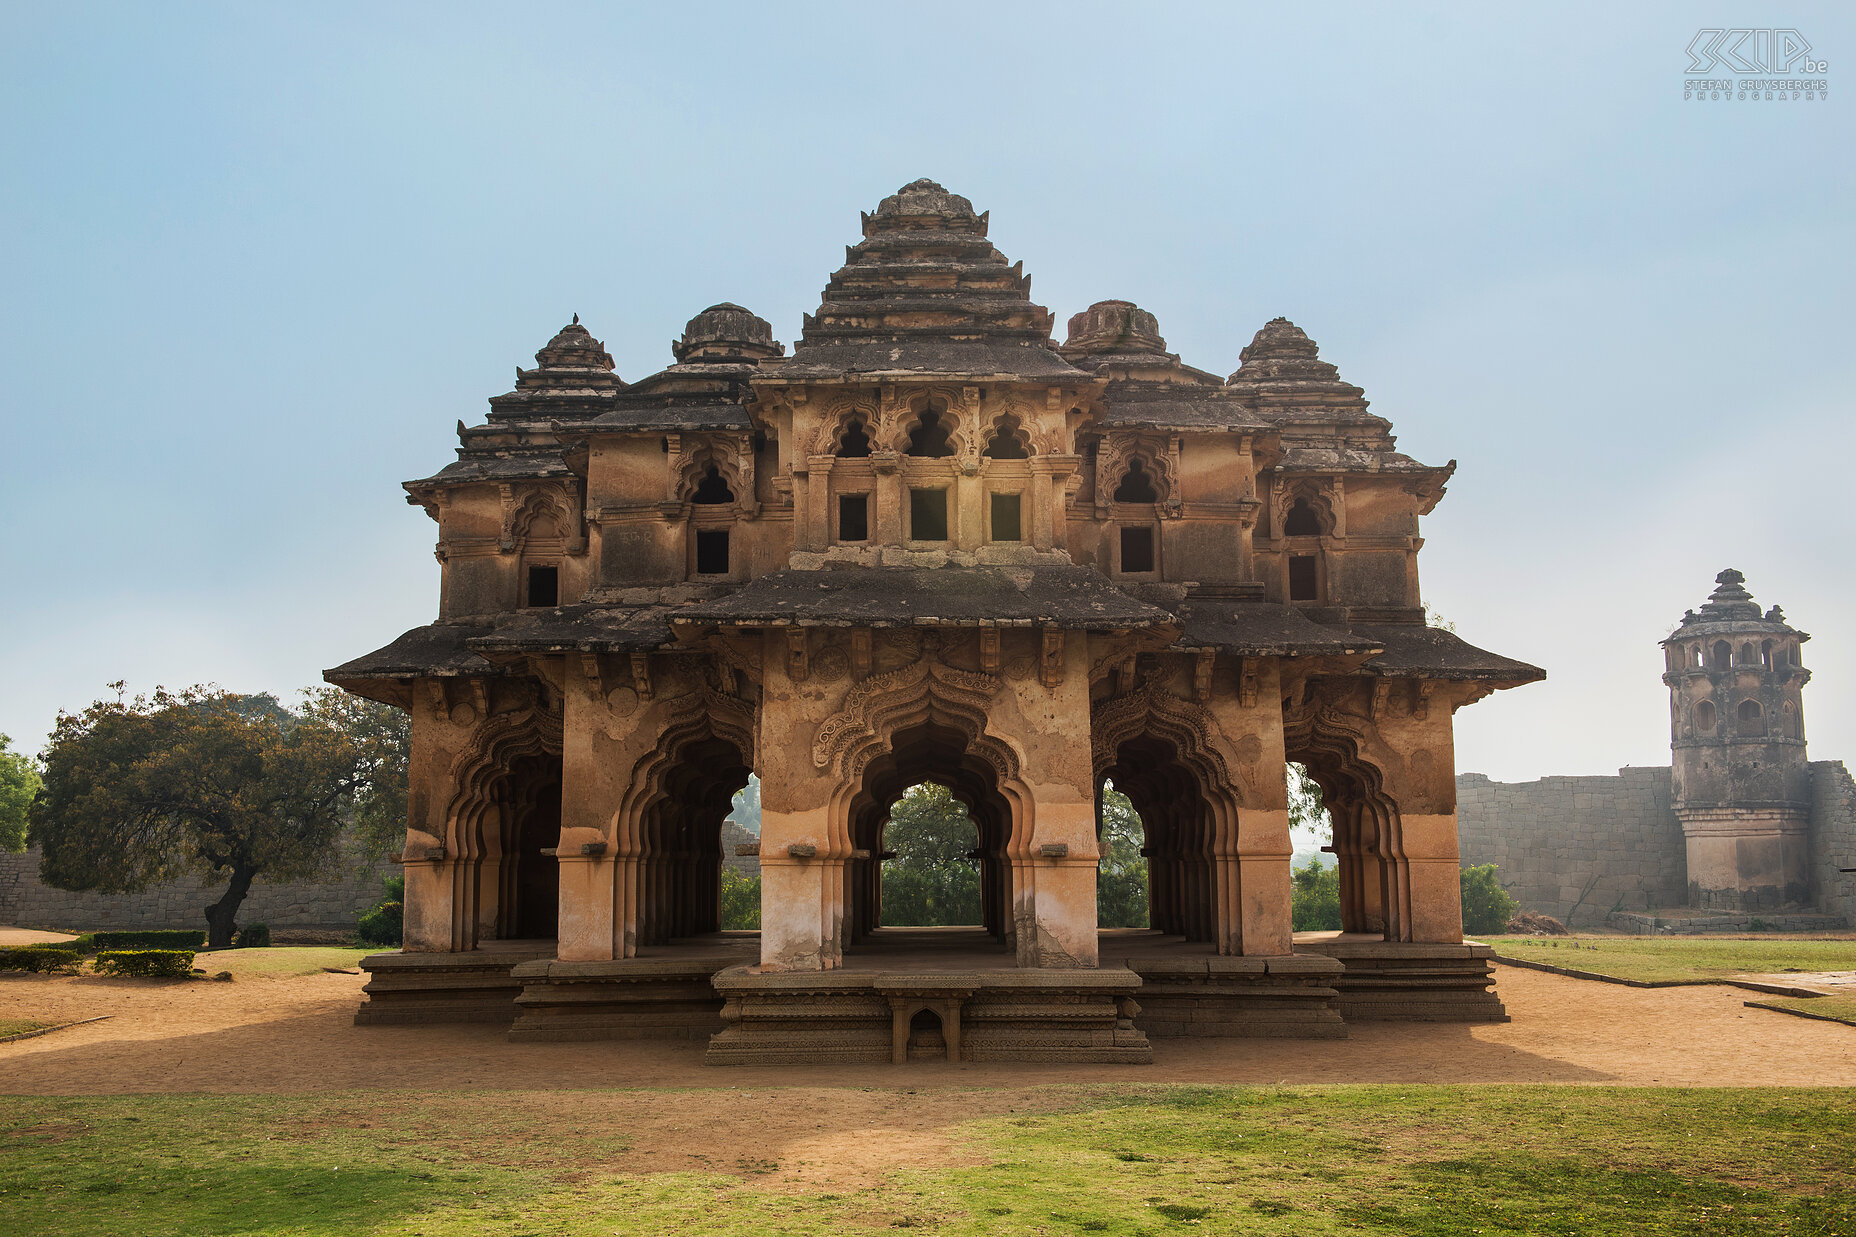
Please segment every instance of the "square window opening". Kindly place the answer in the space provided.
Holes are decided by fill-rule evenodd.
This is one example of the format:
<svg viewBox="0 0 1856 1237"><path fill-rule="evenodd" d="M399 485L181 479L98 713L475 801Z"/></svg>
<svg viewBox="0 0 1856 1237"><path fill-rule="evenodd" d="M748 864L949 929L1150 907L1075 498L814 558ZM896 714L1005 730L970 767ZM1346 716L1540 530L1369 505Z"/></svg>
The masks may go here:
<svg viewBox="0 0 1856 1237"><path fill-rule="evenodd" d="M551 566L529 566L527 576L526 605L532 607L553 607L559 604L559 568Z"/></svg>
<svg viewBox="0 0 1856 1237"><path fill-rule="evenodd" d="M910 536L913 541L943 541L948 540L947 491L943 489L910 489Z"/></svg>
<svg viewBox="0 0 1856 1237"><path fill-rule="evenodd" d="M839 521L838 540L846 542L859 542L868 540L868 496L863 494L838 496Z"/></svg>
<svg viewBox="0 0 1856 1237"><path fill-rule="evenodd" d="M1289 598L1293 601L1313 601L1318 599L1317 570L1316 558L1312 555L1291 555L1289 561Z"/></svg>
<svg viewBox="0 0 1856 1237"><path fill-rule="evenodd" d="M1121 559L1120 570L1124 573L1147 573L1156 570L1152 528L1121 528L1120 533Z"/></svg>
<svg viewBox="0 0 1856 1237"><path fill-rule="evenodd" d="M1021 502L1019 494L992 494L991 499L991 539L996 542L1018 542L1022 541L1021 524Z"/></svg>
<svg viewBox="0 0 1856 1237"><path fill-rule="evenodd" d="M729 532L725 530L697 530L696 535L696 573L701 574L716 575L727 574L730 569L729 562L730 555Z"/></svg>

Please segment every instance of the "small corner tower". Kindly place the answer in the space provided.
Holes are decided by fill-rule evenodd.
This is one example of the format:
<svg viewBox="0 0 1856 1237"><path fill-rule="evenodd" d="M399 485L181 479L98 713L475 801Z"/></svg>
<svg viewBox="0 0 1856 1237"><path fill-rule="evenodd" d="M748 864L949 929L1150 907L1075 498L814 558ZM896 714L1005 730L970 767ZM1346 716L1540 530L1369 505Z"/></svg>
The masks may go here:
<svg viewBox="0 0 1856 1237"><path fill-rule="evenodd" d="M1778 606L1762 614L1736 569L1719 573L1717 587L1698 612L1690 610L1664 644L1671 709L1674 806L1686 835L1690 905L1701 908L1740 911L1768 910L1809 901L1809 781L1801 697L1810 673L1801 666L1801 644L1810 637L1788 625Z"/></svg>

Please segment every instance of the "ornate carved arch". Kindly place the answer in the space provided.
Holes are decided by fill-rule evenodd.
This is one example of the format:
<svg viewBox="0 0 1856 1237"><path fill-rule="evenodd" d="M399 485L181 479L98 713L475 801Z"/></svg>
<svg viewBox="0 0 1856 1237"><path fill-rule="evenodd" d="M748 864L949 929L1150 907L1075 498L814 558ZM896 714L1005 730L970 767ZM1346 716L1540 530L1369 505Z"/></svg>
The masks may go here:
<svg viewBox="0 0 1856 1237"><path fill-rule="evenodd" d="M1209 712L1195 703L1174 696L1155 681L1138 688L1110 698L1093 707L1091 719L1093 768L1098 782L1118 760L1118 751L1125 742L1147 735L1165 739L1178 751L1182 759L1204 777L1208 789L1234 786L1232 768L1218 747L1219 728Z"/></svg>
<svg viewBox="0 0 1856 1237"><path fill-rule="evenodd" d="M1168 515L1177 515L1181 506L1179 481L1174 453L1169 442L1163 436L1111 433L1100 439L1097 451L1095 479L1095 503L1104 516L1113 501L1113 495L1133 460L1138 458L1154 482L1158 495L1157 505Z"/></svg>
<svg viewBox="0 0 1856 1237"><path fill-rule="evenodd" d="M920 662L865 679L851 689L840 712L821 725L814 739L812 755L815 768L833 770L843 785L858 785L869 762L889 750L891 737L899 730L931 720L965 734L971 749L990 764L1002 782L1017 780L1020 761L1010 744L987 732L987 715L990 702L1002 686L1002 680L990 674L956 669L937 662Z"/></svg>
<svg viewBox="0 0 1856 1237"><path fill-rule="evenodd" d="M562 547L571 553L584 549L584 538L580 532L578 483L546 482L518 490L514 484L505 484L500 487L502 512L500 547L504 552L514 552L520 543L527 540L536 521L544 516L552 517L558 526Z"/></svg>
<svg viewBox="0 0 1856 1237"><path fill-rule="evenodd" d="M880 449L883 444L879 437L880 406L866 394L842 394L832 399L821 413L816 429L807 446L807 455L836 455L842 438L853 420L859 421L870 438L873 449Z"/></svg>
<svg viewBox="0 0 1856 1237"><path fill-rule="evenodd" d="M642 851L643 838L638 829L645 811L664 794L664 778L690 743L711 737L734 745L746 765L752 768L756 760L755 709L738 698L703 686L668 701L668 713L653 749L636 762L625 793L609 825L609 834L619 857L637 857Z"/></svg>
<svg viewBox="0 0 1856 1237"><path fill-rule="evenodd" d="M977 388L936 385L909 390L886 408L880 435L873 433L873 440L900 455L907 455L912 433L929 410L937 413L948 432L949 458L962 461L977 461L979 449L977 427L979 397Z"/></svg>
<svg viewBox="0 0 1856 1237"><path fill-rule="evenodd" d="M480 858L485 851L481 826L487 813L496 806L494 788L513 762L526 756L547 755L559 758L563 751L561 715L539 708L493 714L478 726L469 746L453 761L449 779L455 790L446 811L446 850L462 859Z"/></svg>
<svg viewBox="0 0 1856 1237"><path fill-rule="evenodd" d="M1315 478L1298 478L1279 485L1274 496L1271 527L1276 536L1283 536L1287 517L1298 499L1305 500L1319 522L1321 535L1335 535L1340 529L1338 512L1331 483Z"/></svg>
<svg viewBox="0 0 1856 1237"><path fill-rule="evenodd" d="M741 506L753 500L753 464L751 447L745 440L738 442L728 436L682 435L680 449L673 463L673 500L685 503L692 502L696 491L712 465L734 496L735 505Z"/></svg>

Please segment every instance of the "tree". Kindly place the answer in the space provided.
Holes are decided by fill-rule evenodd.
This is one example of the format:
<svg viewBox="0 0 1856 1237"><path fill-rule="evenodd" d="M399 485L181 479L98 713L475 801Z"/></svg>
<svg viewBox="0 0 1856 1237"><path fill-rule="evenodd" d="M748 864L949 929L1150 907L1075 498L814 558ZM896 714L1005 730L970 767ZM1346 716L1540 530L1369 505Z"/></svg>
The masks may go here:
<svg viewBox="0 0 1856 1237"><path fill-rule="evenodd" d="M404 846L407 823L408 772L410 761L410 714L396 707L357 696L333 687L306 688L300 717L328 725L355 747L357 780L350 793L354 842L360 855L374 862Z"/></svg>
<svg viewBox="0 0 1856 1237"><path fill-rule="evenodd" d="M1106 782L1102 790L1099 847L1101 854L1097 882L1098 925L1105 928L1123 927L1144 928L1149 926L1148 887L1148 864L1141 852L1144 836L1143 823L1130 800L1115 789L1112 782Z"/></svg>
<svg viewBox="0 0 1856 1237"><path fill-rule="evenodd" d="M1318 856L1311 856L1306 863L1292 870L1292 927L1294 931L1328 931L1341 929L1342 925L1339 891L1338 869L1321 864Z"/></svg>
<svg viewBox="0 0 1856 1237"><path fill-rule="evenodd" d="M205 909L210 947L228 947L234 940L237 912L254 879L289 880L324 876L340 861L337 841L348 814L374 794L390 794L390 745L357 739L338 723L345 710L323 694L312 693L301 714L293 714L269 697L242 696L206 686L125 699L119 682L117 699L97 701L79 714L61 713L43 759L43 787L30 812L29 842L42 847L41 880L63 889L129 892L195 872L227 883L223 896Z"/></svg>
<svg viewBox="0 0 1856 1237"><path fill-rule="evenodd" d="M16 852L26 849L28 809L40 786L39 774L32 759L25 755L9 751L10 738L0 733L0 851Z"/></svg>
<svg viewBox="0 0 1856 1237"><path fill-rule="evenodd" d="M885 863L882 874L882 922L894 926L942 926L978 924L981 920L979 861L968 857L978 843L977 825L946 787L933 783L921 783L907 789L892 808L883 836L885 849L894 853L894 858Z"/></svg>
<svg viewBox="0 0 1856 1237"><path fill-rule="evenodd" d="M1291 761L1287 763L1288 802L1291 828L1303 832L1317 844L1326 844L1332 842L1332 822L1324 801L1324 793L1303 764Z"/></svg>
<svg viewBox="0 0 1856 1237"><path fill-rule="evenodd" d="M1461 870L1460 881L1463 929L1468 933L1500 933L1519 908L1519 904L1500 884L1497 878L1497 865L1493 863L1466 867Z"/></svg>
<svg viewBox="0 0 1856 1237"><path fill-rule="evenodd" d="M761 893L762 879L760 875L746 875L724 866L720 873L718 918L720 930L758 930L761 925Z"/></svg>

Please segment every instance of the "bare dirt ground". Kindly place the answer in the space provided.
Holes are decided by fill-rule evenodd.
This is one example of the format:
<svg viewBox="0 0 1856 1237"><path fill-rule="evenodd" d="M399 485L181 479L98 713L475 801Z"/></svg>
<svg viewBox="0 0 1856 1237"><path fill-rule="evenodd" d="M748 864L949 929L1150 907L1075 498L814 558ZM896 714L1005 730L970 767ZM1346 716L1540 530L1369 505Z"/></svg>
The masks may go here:
<svg viewBox="0 0 1856 1237"><path fill-rule="evenodd" d="M450 1093L450 1108L491 1102L498 1118L625 1134L632 1147L613 1166L628 1172L719 1172L747 1177L757 1189L778 1192L860 1187L896 1168L975 1163L957 1128L965 1121L1010 1113L1059 1109L1089 1100L1080 1084L1205 1083L1533 1083L1707 1086L1856 1086L1856 1028L1745 1008L1745 991L1723 986L1635 989L1501 967L1498 989L1516 1021L1502 1025L1354 1024L1348 1041L1158 1041L1152 1067L929 1064L815 1070L707 1068L700 1043L511 1044L492 1026L354 1027L364 975L330 974L219 983L0 974L0 1016L59 1023L109 1013L111 1019L0 1047L0 1092L33 1095L206 1092L329 1094L344 1125L387 1119L417 1100L404 1092ZM580 1088L565 1108L546 1093Z"/></svg>
<svg viewBox="0 0 1856 1237"><path fill-rule="evenodd" d="M705 1067L700 1042L512 1044L493 1026L356 1027L351 1023L366 976L333 974L219 983L8 974L0 977L0 1016L54 1023L113 1014L103 1021L0 1047L0 1092L28 1094L310 1092L341 1089L788 1088L819 1083L814 1070ZM1347 1041L1159 1040L1150 1067L919 1063L835 1068L828 1079L833 1088L1008 1088L1082 1082L1333 1083L1573 1083L1699 1086L1856 1086L1856 1034L1849 1027L1744 1008L1745 991L1721 985L1638 990L1502 966L1498 990L1515 1021L1505 1024L1354 1023Z"/></svg>
<svg viewBox="0 0 1856 1237"><path fill-rule="evenodd" d="M0 948L9 948L33 944L55 943L75 939L69 934L12 927L0 926Z"/></svg>

